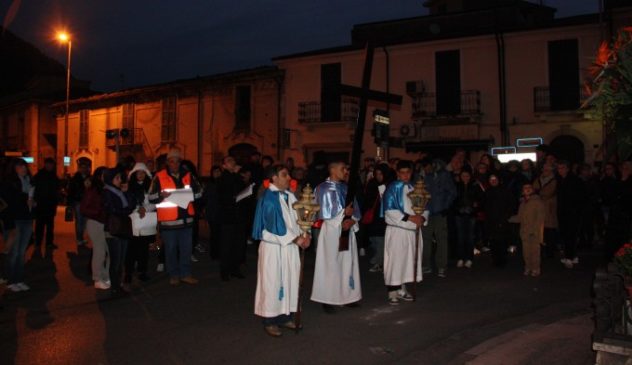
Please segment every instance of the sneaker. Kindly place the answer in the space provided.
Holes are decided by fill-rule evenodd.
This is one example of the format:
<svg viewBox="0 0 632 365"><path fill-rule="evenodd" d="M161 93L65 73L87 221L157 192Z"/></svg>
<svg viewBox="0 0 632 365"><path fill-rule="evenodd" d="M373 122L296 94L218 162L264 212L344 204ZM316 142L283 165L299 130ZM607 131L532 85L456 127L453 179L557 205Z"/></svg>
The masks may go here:
<svg viewBox="0 0 632 365"><path fill-rule="evenodd" d="M193 255L191 255L191 261L194 262L199 262L199 260Z"/></svg>
<svg viewBox="0 0 632 365"><path fill-rule="evenodd" d="M21 283L14 284L19 287L21 291L26 291L30 290L30 287L23 282L19 282Z"/></svg>
<svg viewBox="0 0 632 365"><path fill-rule="evenodd" d="M110 289L111 285L106 283L107 282L101 281L95 281L94 283L94 287L97 289L105 290Z"/></svg>
<svg viewBox="0 0 632 365"><path fill-rule="evenodd" d="M404 290L400 290L397 292L398 296L397 298L404 301L413 301L413 298L411 294Z"/></svg>
<svg viewBox="0 0 632 365"><path fill-rule="evenodd" d="M573 264L572 260L568 259L562 259L561 261L563 264L567 269L571 269L573 268Z"/></svg>
<svg viewBox="0 0 632 365"><path fill-rule="evenodd" d="M359 256L362 257L364 257L366 254L366 250L364 248L360 248L359 252Z"/></svg>
<svg viewBox="0 0 632 365"><path fill-rule="evenodd" d="M533 270L530 275L533 277L537 277L540 276L540 270Z"/></svg>
<svg viewBox="0 0 632 365"><path fill-rule="evenodd" d="M437 276L441 278L446 278L446 270L444 269L438 269Z"/></svg>
<svg viewBox="0 0 632 365"><path fill-rule="evenodd" d="M464 265L467 268L471 268L472 266L472 262L471 260L467 260Z"/></svg>
<svg viewBox="0 0 632 365"><path fill-rule="evenodd" d="M481 248L481 252L486 253L491 251L491 249L489 247L485 246L484 246Z"/></svg>
<svg viewBox="0 0 632 365"><path fill-rule="evenodd" d="M430 268L423 268L422 273L425 274L432 274L432 269Z"/></svg>
<svg viewBox="0 0 632 365"><path fill-rule="evenodd" d="M464 261L462 260L458 260L456 266L456 267L460 268L463 267L464 263Z"/></svg>
<svg viewBox="0 0 632 365"><path fill-rule="evenodd" d="M251 239L247 239L247 245L253 245L254 243L255 242Z"/></svg>
<svg viewBox="0 0 632 365"><path fill-rule="evenodd" d="M507 250L509 252L507 253L514 254L516 252L517 246L513 245L510 245Z"/></svg>
<svg viewBox="0 0 632 365"><path fill-rule="evenodd" d="M529 276L531 273L531 271L529 270L524 269L526 270L523 272L524 277L525 276Z"/></svg>
<svg viewBox="0 0 632 365"><path fill-rule="evenodd" d="M16 284L9 284L7 287L7 289L13 292L19 292L23 290Z"/></svg>
<svg viewBox="0 0 632 365"><path fill-rule="evenodd" d="M192 276L188 276L180 279L180 281L188 284L193 285L198 284L198 280L192 277Z"/></svg>
<svg viewBox="0 0 632 365"><path fill-rule="evenodd" d="M198 251L200 253L204 253L206 252L206 248L201 244L197 244L195 247L196 251Z"/></svg>
<svg viewBox="0 0 632 365"><path fill-rule="evenodd" d="M388 300L388 304L391 305L399 305L399 299L396 297L389 297Z"/></svg>
<svg viewBox="0 0 632 365"><path fill-rule="evenodd" d="M112 280L108 279L104 281L103 281L106 285L111 286L111 281Z"/></svg>
<svg viewBox="0 0 632 365"><path fill-rule="evenodd" d="M476 248L474 248L473 253L475 256L478 255L480 255L481 251Z"/></svg>
<svg viewBox="0 0 632 365"><path fill-rule="evenodd" d="M369 270L369 272L382 272L383 270L382 265L380 264L374 264Z"/></svg>
<svg viewBox="0 0 632 365"><path fill-rule="evenodd" d="M572 264L579 264L579 258L577 257L575 257L571 260Z"/></svg>
<svg viewBox="0 0 632 365"><path fill-rule="evenodd" d="M157 266L156 271L159 272L164 272L164 265L163 263L159 263Z"/></svg>

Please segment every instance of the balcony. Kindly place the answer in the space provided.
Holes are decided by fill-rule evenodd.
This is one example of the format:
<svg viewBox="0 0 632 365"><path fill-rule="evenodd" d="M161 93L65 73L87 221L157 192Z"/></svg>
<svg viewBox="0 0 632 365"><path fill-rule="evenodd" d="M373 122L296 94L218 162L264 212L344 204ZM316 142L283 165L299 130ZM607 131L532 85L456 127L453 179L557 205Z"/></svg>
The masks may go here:
<svg viewBox="0 0 632 365"><path fill-rule="evenodd" d="M437 119L452 119L457 121L468 120L482 114L481 110L480 91L476 90L464 90L460 92L460 98L458 102L450 102L450 100L445 100L448 102L438 103L436 93L432 92L425 92L413 97L412 114L412 119L416 120Z"/></svg>
<svg viewBox="0 0 632 365"><path fill-rule="evenodd" d="M534 112L537 113L560 112L572 112L576 111L587 97L582 91L581 87L556 88L552 90L548 85L544 87L535 87L533 92L534 94Z"/></svg>
<svg viewBox="0 0 632 365"><path fill-rule="evenodd" d="M306 102L300 102L298 106L298 122L307 124L312 123L322 123L345 122L354 122L357 120L359 109L359 101L357 98L349 97L342 97L340 105L340 118L332 118L335 120L323 120L321 102L314 101Z"/></svg>

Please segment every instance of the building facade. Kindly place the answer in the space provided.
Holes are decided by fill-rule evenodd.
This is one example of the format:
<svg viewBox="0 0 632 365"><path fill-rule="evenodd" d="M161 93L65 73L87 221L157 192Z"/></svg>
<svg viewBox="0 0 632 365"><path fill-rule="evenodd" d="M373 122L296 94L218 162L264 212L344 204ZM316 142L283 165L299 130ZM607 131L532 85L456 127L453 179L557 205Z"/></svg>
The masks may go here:
<svg viewBox="0 0 632 365"><path fill-rule="evenodd" d="M254 69L136 88L71 100L68 121L68 146L70 165L67 169L70 174L76 170L76 162L81 159L90 161L93 166L114 166L119 159L131 156L137 161L152 160L174 148L181 149L185 158L197 165L201 175L208 175L212 165L221 163L221 159L229 152L244 160L254 151L279 157L280 101L283 73L275 67L262 67ZM63 103L56 103L55 107L57 112L57 161L63 161L65 119ZM117 157L117 137L119 153Z"/></svg>
<svg viewBox="0 0 632 365"><path fill-rule="evenodd" d="M386 109L390 116L388 156L416 158L419 151L446 158L459 147L480 154L495 146L516 146L516 139L538 137L551 146L561 159L594 162L602 159L601 148L604 135L601 121L579 105L585 98L581 86L601 41L621 25L632 24L632 9L627 1L608 2L605 13L555 19L555 9L523 1L512 0L500 1L437 0L425 2L431 15L420 17L353 26L351 45L274 58L274 62L285 72L284 127L288 141L284 156L307 162L318 151L339 157L349 156L358 106L358 98L342 94L338 84L361 85L366 43L370 42L375 48L370 89L403 95L402 106L369 103L364 140L364 156L385 155L376 145L371 135L372 113L375 109Z"/></svg>

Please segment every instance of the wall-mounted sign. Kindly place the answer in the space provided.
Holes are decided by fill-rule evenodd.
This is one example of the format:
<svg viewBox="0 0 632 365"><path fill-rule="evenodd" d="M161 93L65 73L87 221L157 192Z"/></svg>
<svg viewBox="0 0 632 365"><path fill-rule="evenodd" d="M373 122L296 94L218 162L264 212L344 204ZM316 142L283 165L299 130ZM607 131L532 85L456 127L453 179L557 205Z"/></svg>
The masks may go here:
<svg viewBox="0 0 632 365"><path fill-rule="evenodd" d="M68 156L64 156L63 163L64 161L64 166L70 166L71 162L71 158Z"/></svg>
<svg viewBox="0 0 632 365"><path fill-rule="evenodd" d="M522 138L516 139L516 146L519 147L532 147L534 148L539 146L543 144L543 138L539 137L532 137L530 138Z"/></svg>

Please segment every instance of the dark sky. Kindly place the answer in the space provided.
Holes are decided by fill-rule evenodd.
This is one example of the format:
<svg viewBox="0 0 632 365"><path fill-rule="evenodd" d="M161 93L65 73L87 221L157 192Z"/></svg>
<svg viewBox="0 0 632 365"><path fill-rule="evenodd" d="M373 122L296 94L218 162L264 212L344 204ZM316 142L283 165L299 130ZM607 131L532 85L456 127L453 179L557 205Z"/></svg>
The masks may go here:
<svg viewBox="0 0 632 365"><path fill-rule="evenodd" d="M426 15L422 0L189 0L183 1L147 0L0 0L0 14L7 28L65 65L65 49L54 40L55 29L66 27L73 35L72 72L75 77L93 81L93 89L106 91L236 70L270 64L272 57L316 49L350 44L350 30L354 24ZM558 8L557 16L569 16L597 11L598 0L546 0L545 4ZM18 12L9 12L12 7Z"/></svg>

